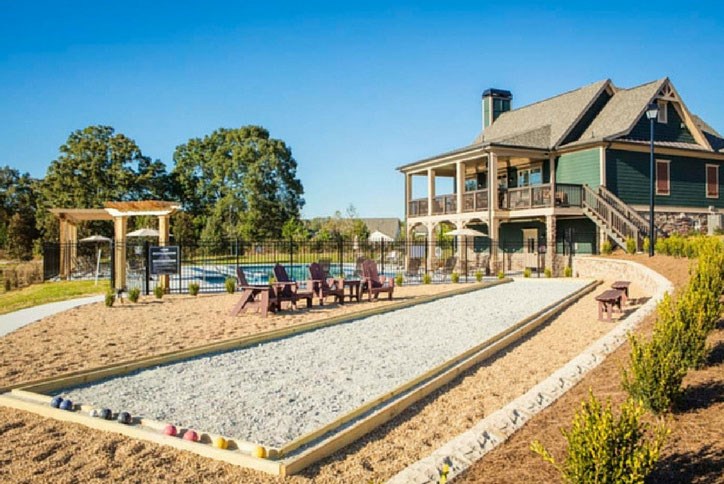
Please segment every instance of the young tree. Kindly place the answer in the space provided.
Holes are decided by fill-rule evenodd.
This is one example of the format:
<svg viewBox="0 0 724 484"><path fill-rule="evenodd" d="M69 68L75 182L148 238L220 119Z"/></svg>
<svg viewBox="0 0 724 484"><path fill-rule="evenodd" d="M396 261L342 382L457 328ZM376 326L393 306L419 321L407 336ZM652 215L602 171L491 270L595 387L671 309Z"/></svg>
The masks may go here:
<svg viewBox="0 0 724 484"><path fill-rule="evenodd" d="M204 235L212 239L221 236L240 236L246 238L280 237L283 224L290 219L299 219L300 210L304 203L302 183L296 178L297 163L290 150L282 140L271 138L267 130L257 126L248 126L236 129L219 129L202 138L195 138L177 147L174 155L175 165L172 175L185 209L193 215L205 217Z"/></svg>

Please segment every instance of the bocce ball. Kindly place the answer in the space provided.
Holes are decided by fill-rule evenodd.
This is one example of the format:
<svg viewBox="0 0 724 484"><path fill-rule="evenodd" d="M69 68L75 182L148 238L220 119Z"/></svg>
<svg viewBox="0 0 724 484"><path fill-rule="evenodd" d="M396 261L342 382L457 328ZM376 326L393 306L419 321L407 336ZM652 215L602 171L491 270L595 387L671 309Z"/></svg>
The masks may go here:
<svg viewBox="0 0 724 484"><path fill-rule="evenodd" d="M177 429L174 425L170 424L168 424L164 427L163 432L164 434L170 436L176 436L178 433Z"/></svg>
<svg viewBox="0 0 724 484"><path fill-rule="evenodd" d="M213 439L213 446L220 449L227 449L228 445L228 444L227 440L223 437L219 436Z"/></svg>
<svg viewBox="0 0 724 484"><path fill-rule="evenodd" d="M132 420L130 413L124 411L119 413L117 419L117 421L123 424L130 424Z"/></svg>
<svg viewBox="0 0 724 484"><path fill-rule="evenodd" d="M63 402L63 398L59 396L56 396L55 398L54 396L50 403L51 407L58 408L59 408L61 403Z"/></svg>
<svg viewBox="0 0 724 484"><path fill-rule="evenodd" d="M112 418L112 412L111 410L107 408L102 408L98 413L98 417L107 420L111 420Z"/></svg>
<svg viewBox="0 0 724 484"><path fill-rule="evenodd" d="M65 399L60 403L59 408L63 410L73 410L73 404L71 400L67 399Z"/></svg>
<svg viewBox="0 0 724 484"><path fill-rule="evenodd" d="M193 442L197 442L199 438L198 434L194 431L192 430L188 430L184 433L183 438L185 440L191 441Z"/></svg>

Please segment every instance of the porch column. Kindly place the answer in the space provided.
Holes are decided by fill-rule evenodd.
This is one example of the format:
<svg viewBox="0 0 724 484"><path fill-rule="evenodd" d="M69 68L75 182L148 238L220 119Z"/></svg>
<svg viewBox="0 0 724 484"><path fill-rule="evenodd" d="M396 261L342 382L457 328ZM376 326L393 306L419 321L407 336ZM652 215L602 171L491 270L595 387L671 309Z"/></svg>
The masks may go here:
<svg viewBox="0 0 724 484"><path fill-rule="evenodd" d="M459 161L456 165L456 213L463 213L463 198L465 190L465 176L466 166L465 162Z"/></svg>
<svg viewBox="0 0 724 484"><path fill-rule="evenodd" d="M553 198L551 202L553 207L555 204L556 183L555 170L555 156L549 154L549 165L551 192L551 197Z"/></svg>
<svg viewBox="0 0 724 484"><path fill-rule="evenodd" d="M158 216L159 245L160 246L165 246L169 245L170 237L170 216L168 215ZM170 277L168 274L160 275L160 283L166 293L170 293Z"/></svg>
<svg viewBox="0 0 724 484"><path fill-rule="evenodd" d="M435 230L435 223L427 223L426 226L428 234L428 242L427 265L426 263L428 272L431 272L435 270L434 264L436 259L435 256L436 241Z"/></svg>
<svg viewBox="0 0 724 484"><path fill-rule="evenodd" d="M546 242L545 267L550 268L554 275L558 275L559 271L555 264L556 258L556 217L549 214L546 218Z"/></svg>
<svg viewBox="0 0 724 484"><path fill-rule="evenodd" d="M488 152L488 215L489 215L488 222L489 236L491 240L491 259L493 270L495 271L499 270L498 265L499 239L498 235L499 229L499 223L497 219L498 199L497 162L497 155L492 152Z"/></svg>
<svg viewBox="0 0 724 484"><path fill-rule="evenodd" d="M114 217L114 236L115 240L114 249L114 281L116 289L123 289L126 285L126 254L127 248L126 244L127 226L127 217L123 216Z"/></svg>
<svg viewBox="0 0 724 484"><path fill-rule="evenodd" d="M412 175L408 173L405 173L405 190L404 194L405 198L405 220L409 220L409 208L410 202L412 198L412 178L411 180Z"/></svg>
<svg viewBox="0 0 724 484"><path fill-rule="evenodd" d="M435 170L430 168L427 172L428 182L428 216L431 216L433 213L433 201L435 197Z"/></svg>

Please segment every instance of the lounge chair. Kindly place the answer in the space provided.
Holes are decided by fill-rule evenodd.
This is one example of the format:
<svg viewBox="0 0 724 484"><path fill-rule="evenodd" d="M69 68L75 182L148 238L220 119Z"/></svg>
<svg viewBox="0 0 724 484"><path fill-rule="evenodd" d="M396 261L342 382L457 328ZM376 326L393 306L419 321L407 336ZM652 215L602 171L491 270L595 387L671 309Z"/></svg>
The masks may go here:
<svg viewBox="0 0 724 484"><path fill-rule="evenodd" d="M237 316L243 312L251 310L259 311L262 317L266 317L269 311L274 312L277 310L277 305L274 288L270 285L253 285L249 284L241 267L237 267L237 277L238 287L241 291L240 299L232 309L229 315Z"/></svg>
<svg viewBox="0 0 724 484"><path fill-rule="evenodd" d="M443 277L447 276L452 274L457 264L458 258L455 256L451 256L446 259L444 265L439 270Z"/></svg>
<svg viewBox="0 0 724 484"><path fill-rule="evenodd" d="M363 262L363 277L361 286L363 295L366 291L368 294L368 300L372 301L373 295L376 300L380 293L384 292L388 293L388 299L392 299L394 288L394 279L379 275L377 269L376 263L372 259L368 259Z"/></svg>
<svg viewBox="0 0 724 484"><path fill-rule="evenodd" d="M405 272L405 278L420 278L421 261L422 262L420 258L410 258L407 265L407 269Z"/></svg>
<svg viewBox="0 0 724 484"><path fill-rule="evenodd" d="M271 284L275 292L275 296L276 308L280 311L282 302L290 302L292 308L296 308L297 301L301 299L305 299L307 303L307 308L312 306L313 291L309 290L300 290L297 282L290 279L284 267L277 263L273 270L276 281Z"/></svg>
<svg viewBox="0 0 724 484"><path fill-rule="evenodd" d="M326 278L323 270L320 264L316 263L312 263L308 268L310 276L310 286L316 297L318 297L320 306L324 305L324 298L331 295L335 297L340 304L344 304L344 283L343 279L330 278Z"/></svg>

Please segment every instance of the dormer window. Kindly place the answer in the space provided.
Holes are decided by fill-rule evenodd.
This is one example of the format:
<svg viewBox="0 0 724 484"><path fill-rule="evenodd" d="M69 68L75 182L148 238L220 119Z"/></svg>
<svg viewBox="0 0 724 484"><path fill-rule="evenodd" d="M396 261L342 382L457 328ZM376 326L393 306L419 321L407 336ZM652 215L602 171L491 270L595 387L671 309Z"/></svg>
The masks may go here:
<svg viewBox="0 0 724 484"><path fill-rule="evenodd" d="M667 102L665 101L659 100L658 103L659 108L657 120L659 124L660 123L666 124L668 120L667 111Z"/></svg>

